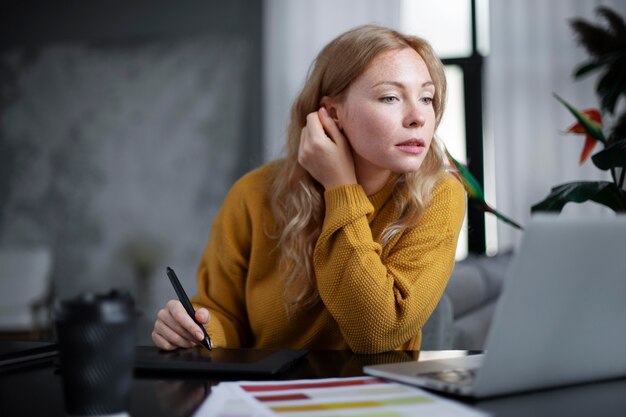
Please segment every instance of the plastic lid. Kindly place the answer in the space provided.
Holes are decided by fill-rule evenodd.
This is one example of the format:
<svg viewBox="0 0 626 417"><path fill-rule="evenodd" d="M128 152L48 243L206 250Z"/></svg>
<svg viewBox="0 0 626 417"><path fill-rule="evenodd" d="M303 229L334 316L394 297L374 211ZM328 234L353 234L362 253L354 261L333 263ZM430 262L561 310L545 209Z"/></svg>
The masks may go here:
<svg viewBox="0 0 626 417"><path fill-rule="evenodd" d="M62 301L56 308L56 320L63 321L91 321L120 322L134 319L137 314L132 296L129 293L117 290L113 290L106 294L96 294L89 292L84 293L74 298Z"/></svg>

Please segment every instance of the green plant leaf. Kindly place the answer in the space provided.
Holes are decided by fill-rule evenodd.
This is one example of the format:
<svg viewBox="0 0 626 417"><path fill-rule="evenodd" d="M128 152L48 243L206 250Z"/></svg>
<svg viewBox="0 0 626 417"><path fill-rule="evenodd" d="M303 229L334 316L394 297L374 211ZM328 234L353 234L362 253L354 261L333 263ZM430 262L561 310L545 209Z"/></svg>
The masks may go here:
<svg viewBox="0 0 626 417"><path fill-rule="evenodd" d="M602 170L608 170L612 168L619 167L626 168L626 139L624 139L610 144L606 148L592 156L592 160L595 166Z"/></svg>
<svg viewBox="0 0 626 417"><path fill-rule="evenodd" d="M601 26L597 26L581 19L574 19L570 21L570 26L573 28L577 35L578 43L584 47L591 56L600 56L610 51L610 47L606 46L611 44L612 37L610 32Z"/></svg>
<svg viewBox="0 0 626 417"><path fill-rule="evenodd" d="M605 64L603 62L596 60L593 61L581 64L575 71L573 75L575 79L576 78L580 78L597 69L601 67Z"/></svg>
<svg viewBox="0 0 626 417"><path fill-rule="evenodd" d="M557 94L553 94L557 100L563 104L574 116L582 126L589 135L605 144L606 140L602 131L602 125L599 123L592 120L567 102L559 96Z"/></svg>
<svg viewBox="0 0 626 417"><path fill-rule="evenodd" d="M601 181L597 182L574 182L562 184L551 189L551 193L542 201L532 206L531 211L535 212L539 211L560 212L566 203L570 202L581 203L587 201L593 201L610 208L616 212L626 212L626 191L619 188L612 182Z"/></svg>
<svg viewBox="0 0 626 417"><path fill-rule="evenodd" d="M591 55L600 56L608 52L617 50L621 47L626 25L622 17L612 10L606 7L599 6L596 9L597 14L605 19L609 24L609 29L599 25L595 25L579 18L570 20L570 25L577 34L578 41Z"/></svg>
<svg viewBox="0 0 626 417"><path fill-rule="evenodd" d="M477 207L485 212L492 214L502 221L517 229L524 230L521 226L513 220L504 215L486 203L483 189L478 181L467 168L467 167L455 159L446 148L445 153L447 157L452 164L470 199Z"/></svg>
<svg viewBox="0 0 626 417"><path fill-rule="evenodd" d="M622 140L626 140L626 112L623 112L618 118L613 127L608 139L609 143L618 141Z"/></svg>
<svg viewBox="0 0 626 417"><path fill-rule="evenodd" d="M624 77L624 69L626 66L626 59L623 57L612 64L607 66L605 73L601 77L596 87L596 91L601 100L602 108L613 114L620 95L626 93L626 77Z"/></svg>
<svg viewBox="0 0 626 417"><path fill-rule="evenodd" d="M511 226L520 230L523 230L523 227L516 222L510 218L501 213L487 204L484 200L482 201L476 200L474 199L470 201L475 202L477 206L485 212L493 214L497 218L507 224Z"/></svg>
<svg viewBox="0 0 626 417"><path fill-rule="evenodd" d="M484 202L484 192L479 182L473 175L466 166L462 164L453 157L452 156L447 149L445 149L446 157L451 161L461 180L468 195L472 198L478 199Z"/></svg>
<svg viewBox="0 0 626 417"><path fill-rule="evenodd" d="M597 14L605 18L609 24L612 33L617 37L626 35L626 23L622 17L615 12L609 8L605 6L598 6L596 10Z"/></svg>

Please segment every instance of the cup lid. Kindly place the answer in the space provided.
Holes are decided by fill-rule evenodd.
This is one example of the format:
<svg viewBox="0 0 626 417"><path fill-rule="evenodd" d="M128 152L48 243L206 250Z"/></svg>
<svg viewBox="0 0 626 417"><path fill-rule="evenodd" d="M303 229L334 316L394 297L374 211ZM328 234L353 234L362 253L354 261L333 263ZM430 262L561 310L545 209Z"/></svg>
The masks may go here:
<svg viewBox="0 0 626 417"><path fill-rule="evenodd" d="M62 301L55 309L56 319L62 321L72 320L73 321L97 321L113 322L126 321L129 319L134 318L137 314L132 296L128 292L115 289L105 294L97 294L90 292L83 293L73 298Z"/></svg>

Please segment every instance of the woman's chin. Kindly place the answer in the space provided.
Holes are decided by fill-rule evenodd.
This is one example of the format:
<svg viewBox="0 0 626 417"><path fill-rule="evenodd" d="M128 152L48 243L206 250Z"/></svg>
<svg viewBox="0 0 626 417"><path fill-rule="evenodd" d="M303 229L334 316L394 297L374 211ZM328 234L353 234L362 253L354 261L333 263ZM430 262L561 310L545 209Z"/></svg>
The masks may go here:
<svg viewBox="0 0 626 417"><path fill-rule="evenodd" d="M420 168L422 164L422 159L418 160L420 161L415 161L411 163L404 164L400 164L391 171L394 172L398 174L405 174L417 172Z"/></svg>

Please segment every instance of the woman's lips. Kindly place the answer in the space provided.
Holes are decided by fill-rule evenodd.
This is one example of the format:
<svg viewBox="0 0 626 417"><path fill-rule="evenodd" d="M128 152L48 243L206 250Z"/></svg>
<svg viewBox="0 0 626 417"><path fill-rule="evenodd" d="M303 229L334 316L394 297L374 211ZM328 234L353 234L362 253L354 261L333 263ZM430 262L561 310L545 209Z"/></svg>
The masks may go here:
<svg viewBox="0 0 626 417"><path fill-rule="evenodd" d="M422 154L425 150L425 144L424 140L420 139L410 139L400 143L395 146L405 153L414 154Z"/></svg>

